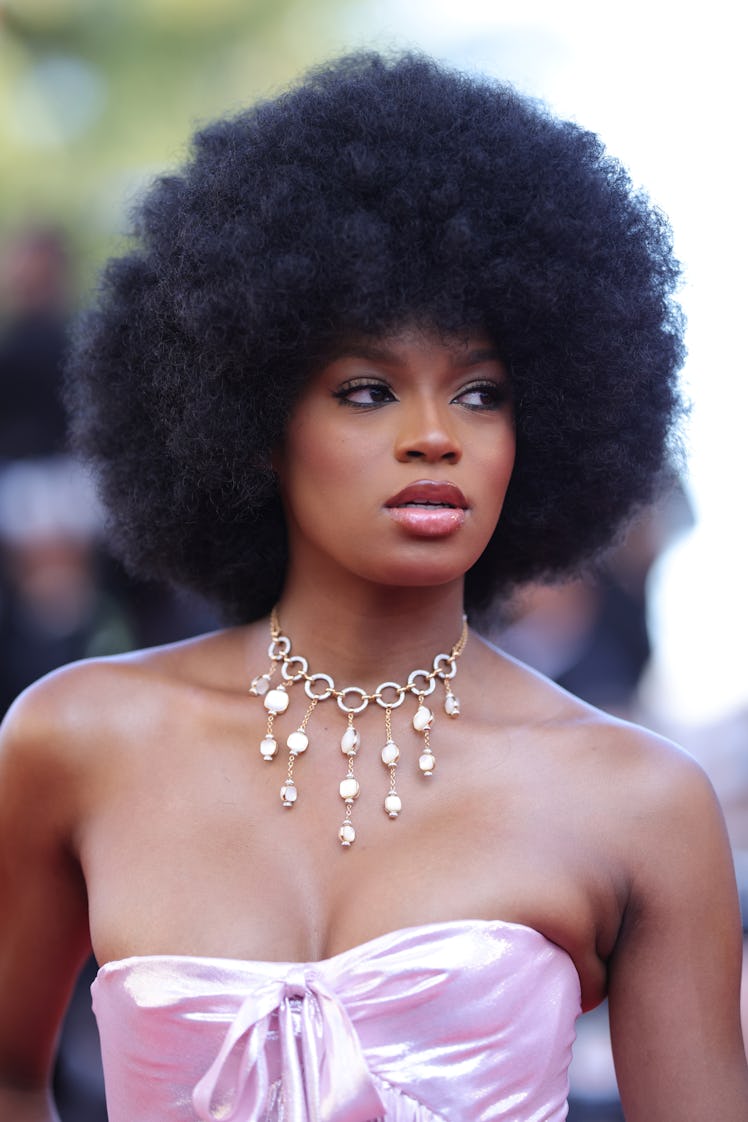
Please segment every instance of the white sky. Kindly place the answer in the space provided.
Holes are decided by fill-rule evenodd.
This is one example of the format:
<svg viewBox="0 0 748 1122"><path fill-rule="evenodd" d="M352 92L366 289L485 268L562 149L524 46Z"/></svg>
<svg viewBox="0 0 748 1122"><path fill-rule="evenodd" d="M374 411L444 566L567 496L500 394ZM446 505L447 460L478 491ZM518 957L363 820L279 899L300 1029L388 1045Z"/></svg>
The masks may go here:
<svg viewBox="0 0 748 1122"><path fill-rule="evenodd" d="M696 528L667 554L653 583L653 627L657 650L657 696L665 717L685 721L706 722L748 703L748 593L748 536L743 526L748 478L748 374L742 334L744 286L739 272L746 257L744 150L745 145L744 38L737 28L739 6L720 0L692 9L670 0L629 0L625 5L583 0L374 0L355 11L355 21L345 29L347 46L416 46L457 65L508 80L524 92L543 98L555 112L597 132L673 222L676 251L687 271L682 300L689 319L689 356L684 376L695 406L689 430L690 464L689 488L697 519Z"/></svg>

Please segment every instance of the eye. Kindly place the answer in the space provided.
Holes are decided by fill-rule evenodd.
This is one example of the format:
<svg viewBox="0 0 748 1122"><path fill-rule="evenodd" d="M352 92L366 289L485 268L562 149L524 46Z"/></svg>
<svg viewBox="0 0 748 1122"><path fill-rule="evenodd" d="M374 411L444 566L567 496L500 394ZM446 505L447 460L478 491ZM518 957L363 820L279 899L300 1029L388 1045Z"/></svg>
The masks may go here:
<svg viewBox="0 0 748 1122"><path fill-rule="evenodd" d="M453 399L453 403L457 403L469 409L486 411L497 410L501 409L509 399L510 395L509 388L506 383L480 382L468 386L461 390Z"/></svg>
<svg viewBox="0 0 748 1122"><path fill-rule="evenodd" d="M349 380L332 394L342 404L360 408L369 408L388 403L397 399L388 384L383 382L367 379Z"/></svg>

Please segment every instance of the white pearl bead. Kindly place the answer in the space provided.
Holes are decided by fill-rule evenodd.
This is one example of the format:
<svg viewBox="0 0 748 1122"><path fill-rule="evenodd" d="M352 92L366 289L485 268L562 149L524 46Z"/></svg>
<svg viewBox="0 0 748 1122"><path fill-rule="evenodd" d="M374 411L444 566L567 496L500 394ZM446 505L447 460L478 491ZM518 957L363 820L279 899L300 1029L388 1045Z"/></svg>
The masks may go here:
<svg viewBox="0 0 748 1122"><path fill-rule="evenodd" d="M433 720L433 715L431 711L427 706L420 705L417 710L412 721L414 729L422 732L430 728Z"/></svg>
<svg viewBox="0 0 748 1122"><path fill-rule="evenodd" d="M348 776L340 782L339 789L340 797L345 800L352 800L357 798L360 792L360 787L358 782L353 776Z"/></svg>
<svg viewBox="0 0 748 1122"><path fill-rule="evenodd" d="M341 740L341 749L344 754L349 755L355 755L360 745L360 734L353 726L349 726L342 735Z"/></svg>
<svg viewBox="0 0 748 1122"><path fill-rule="evenodd" d="M288 694L285 689L280 688L270 690L265 696L263 704L267 711L277 715L283 713L288 707L290 699Z"/></svg>
<svg viewBox="0 0 748 1122"><path fill-rule="evenodd" d="M278 750L278 746L276 740L272 737L266 737L261 741L260 748L261 754L265 760L271 760L276 754Z"/></svg>
<svg viewBox="0 0 748 1122"><path fill-rule="evenodd" d="M383 763L388 767L394 765L399 759L400 754L397 745L392 741L388 741L382 749L381 752L381 758Z"/></svg>
<svg viewBox="0 0 748 1122"><path fill-rule="evenodd" d="M390 818L396 818L402 809L402 802L399 796L394 793L390 793L385 797L384 804L384 808Z"/></svg>
<svg viewBox="0 0 748 1122"><path fill-rule="evenodd" d="M309 740L305 733L300 730L296 730L289 735L286 742L290 752L294 755L298 755L307 750Z"/></svg>
<svg viewBox="0 0 748 1122"><path fill-rule="evenodd" d="M349 822L344 822L339 829L338 834L339 839L343 847L348 847L355 841L356 835L353 825Z"/></svg>
<svg viewBox="0 0 748 1122"><path fill-rule="evenodd" d="M445 713L451 717L457 717L460 713L460 708L459 699L453 694L449 694L445 698L444 705Z"/></svg>
<svg viewBox="0 0 748 1122"><path fill-rule="evenodd" d="M421 771L424 775L430 775L435 767L435 757L430 753L423 753L419 758L418 764Z"/></svg>
<svg viewBox="0 0 748 1122"><path fill-rule="evenodd" d="M298 792L293 782L288 782L281 787L280 794L284 806L290 807L294 804L298 796Z"/></svg>

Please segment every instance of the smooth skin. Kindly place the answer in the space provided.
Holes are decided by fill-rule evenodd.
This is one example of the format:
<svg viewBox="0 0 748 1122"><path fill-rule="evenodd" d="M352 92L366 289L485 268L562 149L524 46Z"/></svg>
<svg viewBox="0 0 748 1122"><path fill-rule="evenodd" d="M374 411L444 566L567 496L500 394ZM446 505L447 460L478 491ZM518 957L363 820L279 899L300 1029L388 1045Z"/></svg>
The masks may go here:
<svg viewBox="0 0 748 1122"><path fill-rule="evenodd" d="M378 753L383 737L382 711L373 706L356 721L364 743L355 768L363 791L353 813L358 837L350 852L339 847L342 715L330 704L319 706L309 726L311 747L296 765L299 804L284 811L277 796L285 763L263 763L257 747L265 731L264 708L246 693L249 680L267 667L267 620L176 645L67 667L43 680L20 698L4 725L0 761L0 1121L43 1122L56 1118L46 1090L58 1024L77 970L91 945L99 962L154 953L222 956L255 960L315 960L407 926L465 918L507 920L532 926L569 952L580 975L585 1009L609 996L616 1065L627 1122L746 1122L748 1080L739 1023L740 929L731 860L721 815L708 781L690 758L656 736L599 713L470 634L454 684L463 710L457 721L438 715L432 737L438 772L427 782L407 762L419 744L403 710L393 714L393 728L404 757L398 784L405 809L394 822L381 811L386 779ZM452 646L460 632L464 573L483 550L499 515L515 454L512 402L505 369L483 334L448 339L412 328L380 341L356 340L309 381L276 458L289 529L291 564L279 609L282 626L312 669L365 688L405 676ZM434 533L428 514L397 518L386 504L406 486L423 480L456 485L467 500L452 529ZM304 693L291 691L291 708L278 727L290 731L304 715Z"/></svg>

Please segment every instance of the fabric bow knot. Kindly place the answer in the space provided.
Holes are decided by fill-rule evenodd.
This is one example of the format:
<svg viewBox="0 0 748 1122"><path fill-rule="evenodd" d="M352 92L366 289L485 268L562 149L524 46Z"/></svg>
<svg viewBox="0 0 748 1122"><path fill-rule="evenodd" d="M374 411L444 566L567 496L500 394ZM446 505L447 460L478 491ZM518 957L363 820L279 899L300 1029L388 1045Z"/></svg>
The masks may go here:
<svg viewBox="0 0 748 1122"><path fill-rule="evenodd" d="M231 1023L217 1057L192 1092L193 1107L202 1122L252 1122L263 1117L270 1085L265 1047L271 1019L277 1012L278 1042L281 1057L282 1115L284 1122L363 1122L383 1116L384 1106L372 1082L357 1035L342 1004L313 971L299 970L259 986L245 999ZM243 1046L232 1093L227 1099L226 1064L241 1042ZM298 1038L293 1022L297 1018Z"/></svg>

